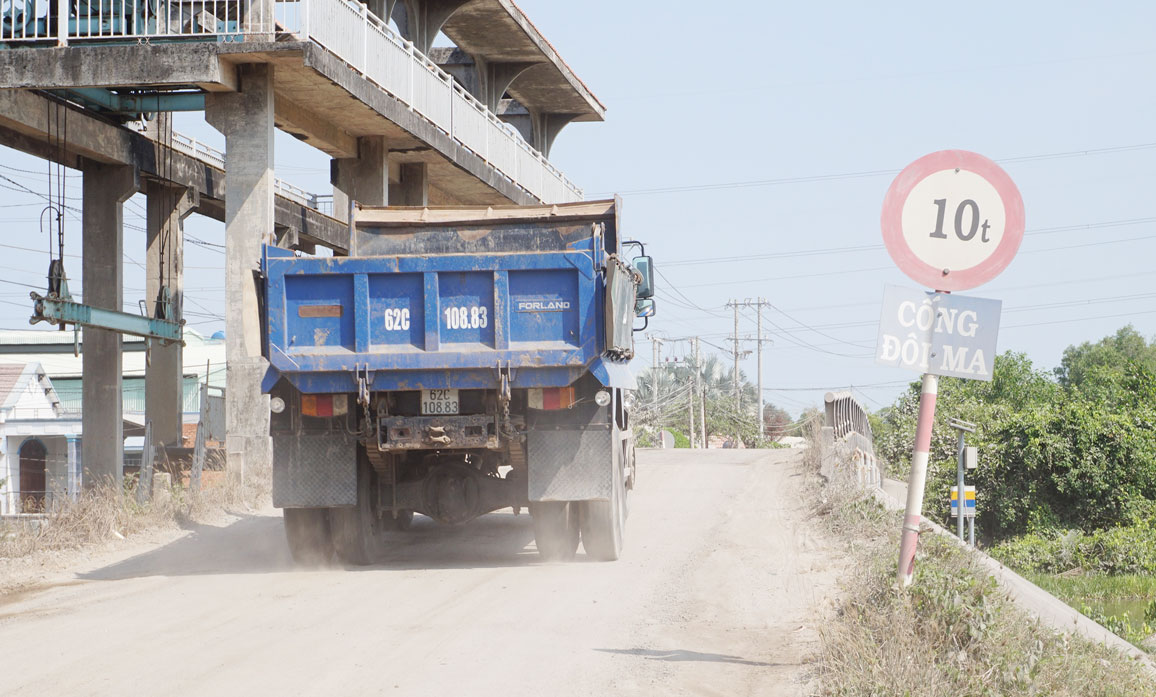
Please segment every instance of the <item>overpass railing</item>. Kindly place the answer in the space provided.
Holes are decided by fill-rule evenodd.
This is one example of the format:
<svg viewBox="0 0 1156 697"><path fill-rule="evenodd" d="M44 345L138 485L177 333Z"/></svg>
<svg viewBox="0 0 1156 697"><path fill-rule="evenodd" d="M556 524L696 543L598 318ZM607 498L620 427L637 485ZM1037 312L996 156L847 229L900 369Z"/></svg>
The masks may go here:
<svg viewBox="0 0 1156 697"><path fill-rule="evenodd" d="M356 0L81 0L70 0L68 13L56 12L60 0L0 0L0 43L53 42L59 45L97 41L209 40L225 42L242 41L249 37L293 36L316 43L346 62L350 67L418 113L533 196L549 204L582 200L582 191L542 155L442 69Z"/></svg>
<svg viewBox="0 0 1156 697"><path fill-rule="evenodd" d="M821 434L828 454L822 458L821 467L822 474L830 479L838 475L851 478L862 487L870 489L882 487L884 472L874 453L873 438L867 412L849 391L828 392L825 397L826 422Z"/></svg>

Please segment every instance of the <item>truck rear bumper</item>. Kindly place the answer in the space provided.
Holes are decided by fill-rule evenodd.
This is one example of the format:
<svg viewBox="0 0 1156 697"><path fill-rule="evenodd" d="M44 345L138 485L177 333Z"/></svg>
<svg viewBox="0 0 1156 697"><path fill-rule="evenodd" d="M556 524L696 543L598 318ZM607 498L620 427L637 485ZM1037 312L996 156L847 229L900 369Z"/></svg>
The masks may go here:
<svg viewBox="0 0 1156 697"><path fill-rule="evenodd" d="M475 449L479 448L496 449L500 447L496 419L490 415L473 415L405 417L401 416L380 418L378 433L380 450L389 450Z"/></svg>

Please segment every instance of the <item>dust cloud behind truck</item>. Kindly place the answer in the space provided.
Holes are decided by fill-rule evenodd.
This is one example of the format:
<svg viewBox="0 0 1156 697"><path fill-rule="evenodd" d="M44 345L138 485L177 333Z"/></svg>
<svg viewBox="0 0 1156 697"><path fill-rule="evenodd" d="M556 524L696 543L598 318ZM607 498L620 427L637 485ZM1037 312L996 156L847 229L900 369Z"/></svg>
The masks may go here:
<svg viewBox="0 0 1156 697"><path fill-rule="evenodd" d="M587 556L613 561L621 551L628 496L636 475L629 394L636 386L630 367L636 319L654 314L652 265L641 244L622 240L617 200L547 206L455 208L358 208L353 209L349 257L315 257L269 246L264 249L264 353L271 366L262 388L270 393L274 505L284 509L286 534L295 559L304 563L372 563L390 531L406 529L416 512L455 525L499 509L530 510L539 554L553 560L573 558L581 541ZM623 249L638 253L628 263Z"/></svg>

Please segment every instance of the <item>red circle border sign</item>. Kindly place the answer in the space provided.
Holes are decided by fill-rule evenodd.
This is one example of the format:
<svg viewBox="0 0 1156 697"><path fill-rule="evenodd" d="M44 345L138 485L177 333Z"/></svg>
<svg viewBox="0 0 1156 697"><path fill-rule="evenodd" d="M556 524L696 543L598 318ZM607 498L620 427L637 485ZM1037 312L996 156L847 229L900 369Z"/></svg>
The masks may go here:
<svg viewBox="0 0 1156 697"><path fill-rule="evenodd" d="M904 273L920 284L937 291L957 291L970 289L988 282L1004 270L1014 257L1022 241L1025 225L1024 205L1019 190L1006 172L990 159L976 153L960 150L943 150L923 156L903 169L890 186L884 199L881 220L883 238L886 248L893 260ZM933 173L951 169L958 169L971 172L984 178L993 186L1001 199L1005 210L1005 229L997 249L984 261L969 268L951 271L948 275L943 275L943 269L933 267L919 259L907 244L902 231L902 211L908 197L916 185Z"/></svg>

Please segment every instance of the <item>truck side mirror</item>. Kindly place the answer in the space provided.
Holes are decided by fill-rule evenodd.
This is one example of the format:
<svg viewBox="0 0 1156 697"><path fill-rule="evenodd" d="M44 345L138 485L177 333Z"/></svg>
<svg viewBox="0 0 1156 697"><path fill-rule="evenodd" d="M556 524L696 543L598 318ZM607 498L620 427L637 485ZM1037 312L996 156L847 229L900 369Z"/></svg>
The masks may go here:
<svg viewBox="0 0 1156 697"><path fill-rule="evenodd" d="M656 313L656 305L655 300L648 298L646 299L640 299L636 301L635 310L635 316L638 317L648 318L654 316Z"/></svg>
<svg viewBox="0 0 1156 697"><path fill-rule="evenodd" d="M634 258L631 263L634 268L641 275L642 279L638 286L636 298L644 300L652 298L654 294L653 271L651 256L640 256Z"/></svg>

